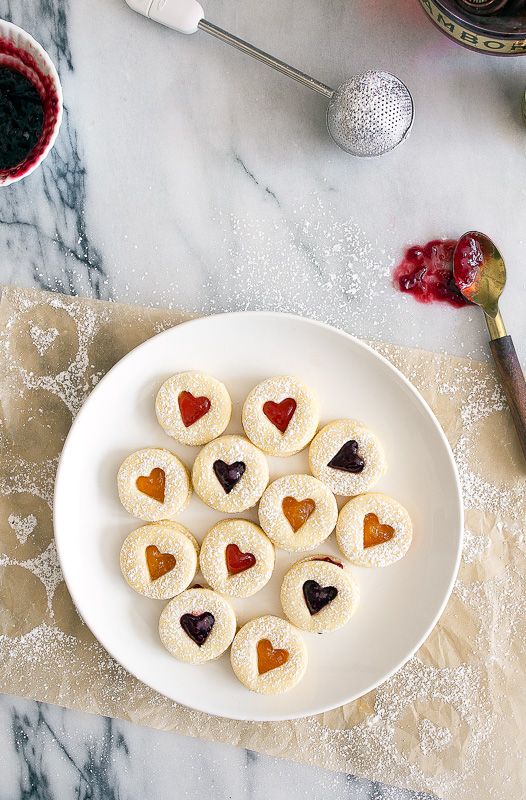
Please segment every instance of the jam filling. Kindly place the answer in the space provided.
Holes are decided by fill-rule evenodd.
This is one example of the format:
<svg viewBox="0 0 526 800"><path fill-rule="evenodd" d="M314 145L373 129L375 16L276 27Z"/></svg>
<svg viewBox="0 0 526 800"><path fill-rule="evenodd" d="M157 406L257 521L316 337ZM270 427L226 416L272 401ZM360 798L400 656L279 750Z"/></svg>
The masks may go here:
<svg viewBox="0 0 526 800"><path fill-rule="evenodd" d="M238 574L254 566L256 562L255 556L251 553L243 553L236 544L231 543L227 545L225 552L225 557L227 569L230 575L234 575Z"/></svg>
<svg viewBox="0 0 526 800"><path fill-rule="evenodd" d="M433 240L422 246L418 245L408 248L403 259L394 270L393 276L395 284L402 292L411 294L416 300L422 303L430 303L436 301L445 302L455 307L465 306L469 303L461 294L453 276L453 255L457 244L456 240Z"/></svg>
<svg viewBox="0 0 526 800"><path fill-rule="evenodd" d="M319 583L313 580L306 580L303 585L303 593L306 604L310 614L312 616L318 613L333 600L335 599L338 594L337 588L333 586L322 587Z"/></svg>
<svg viewBox="0 0 526 800"><path fill-rule="evenodd" d="M331 468L356 474L361 473L365 466L365 462L362 457L358 454L359 444L354 440L348 440L340 449L327 465Z"/></svg>
<svg viewBox="0 0 526 800"><path fill-rule="evenodd" d="M455 252L454 265L454 270L455 280L460 290L471 299L476 291L478 283L479 271L485 260L485 256L480 241L474 236L469 234L460 238Z"/></svg>
<svg viewBox="0 0 526 800"><path fill-rule="evenodd" d="M388 525L380 524L378 517L373 513L368 513L364 518L364 547L365 549L391 540L395 534L394 528Z"/></svg>
<svg viewBox="0 0 526 800"><path fill-rule="evenodd" d="M178 397L178 405L183 423L187 428L193 425L209 411L211 407L211 403L210 399L204 396L196 397L187 391L182 391Z"/></svg>
<svg viewBox="0 0 526 800"><path fill-rule="evenodd" d="M282 500L282 509L285 516L295 533L305 524L316 508L316 504L313 500L309 498L299 501L289 495Z"/></svg>
<svg viewBox="0 0 526 800"><path fill-rule="evenodd" d="M25 160L36 146L42 133L44 121L44 111L43 104L39 91L28 78L16 69L2 65L0 69L0 171L8 170L18 165Z"/></svg>
<svg viewBox="0 0 526 800"><path fill-rule="evenodd" d="M269 400L263 404L263 412L273 425L284 435L292 418L296 410L297 404L293 398L287 398L278 403Z"/></svg>
<svg viewBox="0 0 526 800"><path fill-rule="evenodd" d="M162 504L165 498L165 484L166 478L164 470L157 467L152 470L149 476L139 476L136 481L136 486L139 491Z"/></svg>
<svg viewBox="0 0 526 800"><path fill-rule="evenodd" d="M215 623L215 617L209 612L204 612L200 614L192 613L185 613L180 619L180 625L188 636L200 647L205 643L212 630Z"/></svg>
<svg viewBox="0 0 526 800"><path fill-rule="evenodd" d="M216 460L213 465L213 470L219 483L220 483L226 494L229 494L240 480L245 472L246 466L244 462L240 461L235 462L229 465L222 460Z"/></svg>
<svg viewBox="0 0 526 800"><path fill-rule="evenodd" d="M148 545L145 552L148 570L152 581L154 581L173 570L176 565L176 560L172 553L161 553L156 545Z"/></svg>
<svg viewBox="0 0 526 800"><path fill-rule="evenodd" d="M260 675L264 674L281 666L287 662L289 658L289 651L282 649L274 649L271 643L268 639L262 639L257 644L257 649L258 671Z"/></svg>
<svg viewBox="0 0 526 800"><path fill-rule="evenodd" d="M328 556L317 556L319 557L314 557L309 560L316 561L327 562L332 564L342 569L344 568L342 563Z"/></svg>

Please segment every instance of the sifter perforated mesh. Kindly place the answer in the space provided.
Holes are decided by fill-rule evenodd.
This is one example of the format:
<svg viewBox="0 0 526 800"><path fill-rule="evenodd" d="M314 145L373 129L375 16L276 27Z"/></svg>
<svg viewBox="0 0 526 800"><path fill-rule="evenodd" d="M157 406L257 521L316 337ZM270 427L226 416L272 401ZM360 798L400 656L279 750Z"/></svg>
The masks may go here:
<svg viewBox="0 0 526 800"><path fill-rule="evenodd" d="M327 112L327 125L330 135L341 148L354 155L365 157L377 156L387 152L395 147L405 139L409 132L413 121L414 109L412 98L408 89L399 79L389 73L380 71L369 71L352 78L340 85L330 100Z"/></svg>

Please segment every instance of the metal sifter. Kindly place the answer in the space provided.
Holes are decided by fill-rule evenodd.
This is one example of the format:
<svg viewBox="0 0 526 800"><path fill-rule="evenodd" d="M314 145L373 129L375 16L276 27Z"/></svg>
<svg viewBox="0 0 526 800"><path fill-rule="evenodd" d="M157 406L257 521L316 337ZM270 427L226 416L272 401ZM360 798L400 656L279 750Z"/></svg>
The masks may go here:
<svg viewBox="0 0 526 800"><path fill-rule="evenodd" d="M410 131L414 116L414 107L412 97L408 89L397 77L382 71L369 71L345 81L335 90L317 80L204 19L203 9L196 0L125 0L132 9L153 20L183 33L190 34L202 30L251 56L328 98L327 127L331 136L338 146L352 155L366 157L381 155L393 149L405 139Z"/></svg>

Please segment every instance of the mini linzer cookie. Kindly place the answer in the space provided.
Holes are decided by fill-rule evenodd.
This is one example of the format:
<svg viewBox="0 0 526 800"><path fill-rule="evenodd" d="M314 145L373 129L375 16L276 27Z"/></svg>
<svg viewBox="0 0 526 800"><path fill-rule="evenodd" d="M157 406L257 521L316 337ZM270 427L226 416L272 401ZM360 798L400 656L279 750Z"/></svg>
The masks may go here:
<svg viewBox="0 0 526 800"><path fill-rule="evenodd" d="M259 519L262 528L276 546L289 551L311 550L328 537L335 527L338 514L337 504L334 496L325 484L312 476L299 474L284 476L271 483L263 494L259 507Z"/></svg>
<svg viewBox="0 0 526 800"><path fill-rule="evenodd" d="M174 522L163 522L145 525L128 535L122 546L120 554L120 564L123 575L130 586L139 593L154 599L169 599L186 589L194 578L197 567L197 543L192 534L181 525Z"/></svg>
<svg viewBox="0 0 526 800"><path fill-rule="evenodd" d="M383 449L375 434L359 422L349 419L340 419L332 422L323 427L314 438L309 449L309 462L312 473L327 485L336 495L351 496L364 492L376 484L385 472L386 467Z"/></svg>
<svg viewBox="0 0 526 800"><path fill-rule="evenodd" d="M194 463L192 477L195 491L206 504L218 511L229 513L241 512L252 507L257 503L268 483L269 475L268 465L264 454L246 439L236 435L229 435L218 438L204 447L199 453Z"/></svg>
<svg viewBox="0 0 526 800"><path fill-rule="evenodd" d="M158 392L155 406L158 420L166 433L182 444L191 445L203 445L221 435L229 423L231 414L231 400L225 385L211 376L195 372L182 372L165 381Z"/></svg>
<svg viewBox="0 0 526 800"><path fill-rule="evenodd" d="M343 554L356 565L367 567L380 567L387 566L401 559L407 551L412 541L412 524L409 514L402 505L387 495L380 493L367 493L351 499L340 511L336 531L337 542Z"/></svg>
<svg viewBox="0 0 526 800"><path fill-rule="evenodd" d="M261 589L269 580L273 571L275 558L273 545L260 528L252 522L241 519L229 519L221 521L212 527L202 542L200 557L200 565L204 578L211 587L220 593L236 597L249 597Z"/></svg>
<svg viewBox="0 0 526 800"><path fill-rule="evenodd" d="M159 622L159 633L163 645L176 659L194 664L203 663L218 657L230 646L236 631L236 617L233 609L227 600L212 590L201 588L191 588L171 600L162 611Z"/></svg>
<svg viewBox="0 0 526 800"><path fill-rule="evenodd" d="M319 419L318 403L315 395L307 386L294 377L288 376L281 376L268 379L257 385L249 394L244 404L242 415L242 422L247 436L255 445L268 454L276 456L288 456L298 452L307 446L316 432Z"/></svg>
<svg viewBox="0 0 526 800"><path fill-rule="evenodd" d="M231 660L233 671L241 682L253 691L264 694L281 694L293 688L302 678L306 670L308 657L305 644L299 632L287 621L281 618L269 615L251 620L240 629L234 639L231 650Z"/></svg>
<svg viewBox="0 0 526 800"><path fill-rule="evenodd" d="M282 607L289 620L298 627L309 632L320 633L337 630L346 624L355 611L359 600L358 586L346 572L341 562L323 554L317 554L298 561L285 574L280 595Z"/></svg>
<svg viewBox="0 0 526 800"><path fill-rule="evenodd" d="M117 478L119 498L128 513L145 521L154 522L174 518L188 503L192 494L188 471L176 455L165 449L147 448L135 452L126 458L119 470Z"/></svg>

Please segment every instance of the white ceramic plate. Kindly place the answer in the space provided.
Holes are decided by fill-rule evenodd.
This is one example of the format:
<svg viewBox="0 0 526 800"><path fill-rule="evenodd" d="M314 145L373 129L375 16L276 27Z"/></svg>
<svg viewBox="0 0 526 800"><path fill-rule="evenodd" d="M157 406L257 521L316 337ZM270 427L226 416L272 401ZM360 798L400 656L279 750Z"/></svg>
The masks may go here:
<svg viewBox="0 0 526 800"><path fill-rule="evenodd" d="M462 536L462 503L457 473L448 443L432 412L411 384L389 363L372 350L346 334L316 322L282 314L242 313L203 318L182 324L147 341L122 359L94 389L72 426L61 456L56 482L54 519L57 548L68 588L83 619L110 654L140 680L175 701L212 714L246 720L280 720L318 713L358 698L391 676L417 649L434 626L447 601L458 569ZM233 400L233 416L228 432L241 432L240 416L243 400L254 384L271 375L295 374L319 393L323 423L339 417L357 417L375 430L385 447L389 470L376 489L390 493L408 508L414 523L414 541L408 553L399 563L383 569L350 568L361 588L361 604L348 626L327 635L304 634L309 650L309 669L300 684L284 696L272 697L257 695L244 688L231 671L228 652L215 662L194 666L175 661L160 645L156 626L163 603L140 596L127 586L119 570L119 550L126 535L140 525L121 508L116 491L116 473L126 454L148 445L172 448L190 467L198 449L177 445L162 431L155 418L154 399L160 384L171 374L192 369L212 374L227 384ZM286 567L301 556L277 551L276 569L270 583L250 599L233 601L240 623L263 613L280 614L279 589ZM210 526L221 516L194 498L179 519L201 540ZM306 452L289 459L270 458L271 480L287 472L307 471ZM333 534L320 550L337 553ZM241 516L257 519L253 511Z"/></svg>

